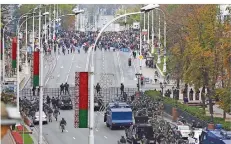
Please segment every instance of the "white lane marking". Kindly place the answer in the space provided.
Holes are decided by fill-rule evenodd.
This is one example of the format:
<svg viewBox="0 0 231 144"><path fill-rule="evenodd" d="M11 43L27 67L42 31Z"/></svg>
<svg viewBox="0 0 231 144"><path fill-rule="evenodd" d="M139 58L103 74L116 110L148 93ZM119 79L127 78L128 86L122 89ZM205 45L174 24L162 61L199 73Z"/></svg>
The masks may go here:
<svg viewBox="0 0 231 144"><path fill-rule="evenodd" d="M82 68L81 67L77 65L76 67L78 68Z"/></svg>
<svg viewBox="0 0 231 144"><path fill-rule="evenodd" d="M58 77L60 77L59 73L57 76Z"/></svg>
<svg viewBox="0 0 231 144"><path fill-rule="evenodd" d="M90 47L87 55L87 60L85 69L86 73L88 70L90 58L90 51L93 49L91 48Z"/></svg>
<svg viewBox="0 0 231 144"><path fill-rule="evenodd" d="M68 132L68 130L65 131Z"/></svg>
<svg viewBox="0 0 231 144"><path fill-rule="evenodd" d="M121 67L120 56L119 57L119 52L117 52L117 56L116 54L118 61L119 67L121 75L121 83L124 83L124 80L123 71Z"/></svg>
<svg viewBox="0 0 231 144"><path fill-rule="evenodd" d="M60 68L64 68L62 65Z"/></svg>
<svg viewBox="0 0 231 144"><path fill-rule="evenodd" d="M67 82L69 77L72 66L73 64L74 56L73 54L72 59L71 66L70 67L66 78L66 82Z"/></svg>
<svg viewBox="0 0 231 144"><path fill-rule="evenodd" d="M105 139L108 139L106 138L108 137L104 136Z"/></svg>
<svg viewBox="0 0 231 144"><path fill-rule="evenodd" d="M47 84L50 78L49 76L45 83L45 86Z"/></svg>
<svg viewBox="0 0 231 144"><path fill-rule="evenodd" d="M75 139L75 137L72 138Z"/></svg>
<svg viewBox="0 0 231 144"><path fill-rule="evenodd" d="M94 129L97 131L98 133L98 129Z"/></svg>

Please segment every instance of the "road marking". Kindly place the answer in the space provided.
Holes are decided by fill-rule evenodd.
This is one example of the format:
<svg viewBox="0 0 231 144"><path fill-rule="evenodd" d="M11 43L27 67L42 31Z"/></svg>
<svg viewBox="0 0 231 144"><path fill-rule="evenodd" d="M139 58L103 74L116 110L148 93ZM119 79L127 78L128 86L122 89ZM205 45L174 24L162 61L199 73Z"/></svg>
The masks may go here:
<svg viewBox="0 0 231 144"><path fill-rule="evenodd" d="M95 130L98 132L98 129Z"/></svg>
<svg viewBox="0 0 231 144"><path fill-rule="evenodd" d="M59 73L57 76L58 77L60 77Z"/></svg>
<svg viewBox="0 0 231 144"><path fill-rule="evenodd" d="M45 67L46 69L46 66Z"/></svg>
<svg viewBox="0 0 231 144"><path fill-rule="evenodd" d="M106 138L108 137L104 136L105 139L108 139Z"/></svg>
<svg viewBox="0 0 231 144"><path fill-rule="evenodd" d="M71 66L70 67L66 78L66 82L67 82L69 77L72 66L73 64L74 56L73 54L72 59Z"/></svg>
<svg viewBox="0 0 231 144"><path fill-rule="evenodd" d="M68 130L65 131L68 132Z"/></svg>
<svg viewBox="0 0 231 144"><path fill-rule="evenodd" d="M120 56L119 57L119 52L117 52L116 56L117 56L119 67L121 75L121 83L124 83L124 80L123 71L121 67Z"/></svg>
<svg viewBox="0 0 231 144"><path fill-rule="evenodd" d="M75 137L72 138L75 139Z"/></svg>
<svg viewBox="0 0 231 144"><path fill-rule="evenodd" d="M85 69L86 73L88 70L90 58L90 50L91 52L92 48L90 48L87 55L87 60Z"/></svg>
<svg viewBox="0 0 231 144"><path fill-rule="evenodd" d="M60 68L64 68L62 65Z"/></svg>
<svg viewBox="0 0 231 144"><path fill-rule="evenodd" d="M78 68L82 68L81 67L77 65L76 67Z"/></svg>

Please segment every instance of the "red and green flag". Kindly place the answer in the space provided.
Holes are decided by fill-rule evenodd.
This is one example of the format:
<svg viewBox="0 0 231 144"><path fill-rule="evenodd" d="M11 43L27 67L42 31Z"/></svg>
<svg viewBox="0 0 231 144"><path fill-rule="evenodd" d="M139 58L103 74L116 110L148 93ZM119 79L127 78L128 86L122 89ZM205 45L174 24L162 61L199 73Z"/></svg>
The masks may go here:
<svg viewBox="0 0 231 144"><path fill-rule="evenodd" d="M88 72L76 72L75 79L76 91L76 95L75 112L75 127L82 128L88 128L88 94Z"/></svg>
<svg viewBox="0 0 231 144"><path fill-rule="evenodd" d="M33 70L33 86L36 86L34 87L39 86L39 51L34 51L33 57L34 55L33 62L33 67L34 65Z"/></svg>
<svg viewBox="0 0 231 144"><path fill-rule="evenodd" d="M17 39L15 36L12 40L12 68L16 68L16 63L18 62L16 62L17 48Z"/></svg>

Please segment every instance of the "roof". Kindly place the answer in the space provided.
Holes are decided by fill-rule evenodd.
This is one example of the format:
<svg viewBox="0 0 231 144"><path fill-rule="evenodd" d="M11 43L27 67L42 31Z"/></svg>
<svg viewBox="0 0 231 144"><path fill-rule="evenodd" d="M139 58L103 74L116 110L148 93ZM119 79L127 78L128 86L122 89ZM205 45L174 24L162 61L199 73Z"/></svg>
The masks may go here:
<svg viewBox="0 0 231 144"><path fill-rule="evenodd" d="M223 139L223 140L227 139L225 136L221 134L221 130L214 129L216 130L209 130L208 133L209 136L218 138L219 139ZM222 130L225 132L229 133L229 131L226 131Z"/></svg>
<svg viewBox="0 0 231 144"><path fill-rule="evenodd" d="M114 112L132 112L131 108L111 108L111 111Z"/></svg>

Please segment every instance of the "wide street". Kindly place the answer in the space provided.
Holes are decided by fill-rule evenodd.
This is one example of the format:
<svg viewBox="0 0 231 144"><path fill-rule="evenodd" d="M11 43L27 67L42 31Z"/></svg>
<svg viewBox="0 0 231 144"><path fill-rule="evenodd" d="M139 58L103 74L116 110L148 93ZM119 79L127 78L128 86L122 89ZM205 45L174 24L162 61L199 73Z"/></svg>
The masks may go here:
<svg viewBox="0 0 231 144"><path fill-rule="evenodd" d="M125 86L130 84L131 86L135 87L136 84L134 72L134 67L129 68L127 64L128 54L121 52L103 51L97 50L94 55L95 73L95 84L100 81L101 76L102 73L113 74L112 79L112 87L119 87L122 79L124 78L124 82ZM57 64L52 74L50 79L45 81L46 87L52 88L57 87L62 83L68 82L70 86L74 86L75 81L74 77L74 73L78 71L85 71L86 67L90 67L91 60L90 58L89 65L87 65L87 58L90 52L86 53L83 51L79 54L75 52L75 54L64 55L62 54L57 56ZM54 121L43 126L43 133L45 138L49 143L62 144L64 143L73 144L77 142L79 143L86 144L88 141L88 137L89 129L84 129L74 128L74 110L62 110L58 120L65 118L67 122L66 131L63 133L61 133L61 129L59 127L59 122ZM105 123L103 121L103 114L101 113L95 112L95 143L99 144L104 143L116 144L120 137L125 134L123 130L113 130L113 131L106 127ZM38 126L35 127L38 129Z"/></svg>

